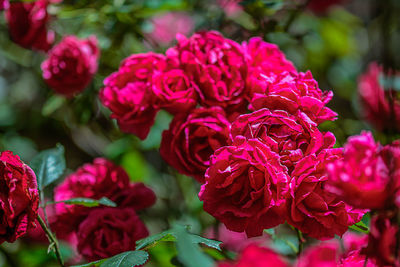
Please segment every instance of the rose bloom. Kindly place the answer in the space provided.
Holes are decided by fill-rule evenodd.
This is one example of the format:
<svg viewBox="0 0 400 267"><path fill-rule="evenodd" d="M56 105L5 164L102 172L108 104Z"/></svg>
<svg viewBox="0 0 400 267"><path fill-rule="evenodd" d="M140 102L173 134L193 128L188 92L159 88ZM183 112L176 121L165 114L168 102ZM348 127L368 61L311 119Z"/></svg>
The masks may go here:
<svg viewBox="0 0 400 267"><path fill-rule="evenodd" d="M155 42L164 46L170 44L174 40L175 36L179 33L183 35L188 35L193 31L194 27L194 22L192 17L188 14L184 12L170 12L163 14L159 15L151 19L153 27L153 31L148 34L151 39L155 41Z"/></svg>
<svg viewBox="0 0 400 267"><path fill-rule="evenodd" d="M90 164L86 164L70 175L58 186L54 189L54 201L59 201L82 197L94 199L99 199L103 197L107 197L116 203L118 207L128 207L139 210L149 207L155 203L155 195L153 191L142 184L130 184L128 175L123 168L115 165L112 162L102 158L97 158ZM87 215L90 210L95 209L77 205L69 205L62 203L55 204L55 215L51 220L55 230L60 237L68 239L70 234L77 230L80 223Z"/></svg>
<svg viewBox="0 0 400 267"><path fill-rule="evenodd" d="M170 125L169 129L163 132L160 148L160 154L165 161L181 173L193 177L201 183L204 183L204 175L206 170L210 164L210 156L219 148L228 144L230 124L226 118L223 110L219 107L214 107L210 108L199 108L192 111L189 115L179 114L174 118Z"/></svg>
<svg viewBox="0 0 400 267"><path fill-rule="evenodd" d="M247 69L243 52L241 46L232 40L223 37L220 33L213 31L207 32L200 32L193 35L189 38L179 34L177 36L178 44L174 47L168 49L166 53L168 58L180 67L197 84L200 104L204 106L219 106L226 109L235 111L239 109L243 109L246 103L243 98L245 91L245 78L247 74Z"/></svg>
<svg viewBox="0 0 400 267"><path fill-rule="evenodd" d="M287 201L288 212L287 219L288 223L300 230L303 233L320 240L330 239L337 235L341 236L347 231L348 227L361 220L362 216L365 212L354 210L341 201L333 194L324 189L327 178L325 167L328 162L331 162L341 156L341 149L328 149L322 151L317 155L313 154L302 158L296 165L291 175L292 179L290 183L290 196Z"/></svg>
<svg viewBox="0 0 400 267"><path fill-rule="evenodd" d="M47 59L43 62L41 66L43 73L43 77L46 83L57 93L69 97L84 90L91 81L93 76L97 72L99 54L100 52L97 46L97 40L95 36L92 36L86 39L81 40L74 36L67 36L49 52Z"/></svg>
<svg viewBox="0 0 400 267"><path fill-rule="evenodd" d="M374 209L382 209L393 206L396 191L399 189L400 165L397 161L397 166L392 163L394 159L398 159L400 154L400 150L391 149L387 145L384 149L380 144L375 142L371 132L362 132L361 135L350 137L344 147L344 153L343 158L327 165L327 169L329 173L329 182L326 188L337 195L344 201L357 208Z"/></svg>
<svg viewBox="0 0 400 267"><path fill-rule="evenodd" d="M94 261L113 256L126 251L134 250L136 245L136 241L148 236L149 233L146 227L136 214L134 209L128 208L103 208L92 210L82 222L79 226L79 229L77 234L78 240L78 252L89 261Z"/></svg>
<svg viewBox="0 0 400 267"><path fill-rule="evenodd" d="M313 79L311 72L304 73L296 73L284 72L278 75L274 78L265 77L264 85L260 88L254 87L253 89L258 90L253 92L249 109L254 111L259 109L266 108L277 110L284 110L291 114L295 114L299 111L304 113L313 121L318 124L330 120L335 120L338 115L325 105L331 100L333 95L332 91L327 91L323 92L318 86L318 82Z"/></svg>
<svg viewBox="0 0 400 267"><path fill-rule="evenodd" d="M395 130L400 131L400 99L396 95L396 91L391 89L389 90L385 90L380 82L384 75L382 66L378 65L375 61L369 65L369 66L367 71L360 76L358 83L358 91L362 106L363 106L363 116L380 131L387 130ZM391 71L389 78L399 77L400 73L394 73ZM392 99L392 103L390 103L390 98Z"/></svg>
<svg viewBox="0 0 400 267"><path fill-rule="evenodd" d="M383 216L378 216L372 217L370 227L370 232L368 238L368 246L362 250L362 253L373 259L377 262L379 266L399 266L400 262L398 257L400 250L398 247L398 243L399 229L396 223L391 222L390 219Z"/></svg>
<svg viewBox="0 0 400 267"><path fill-rule="evenodd" d="M335 138L333 134L329 132L323 133L318 130L316 123L310 120L308 116L301 112L299 112L295 115L290 114L282 110L271 110L264 108L251 113L239 116L232 124L231 131L231 137L234 138L239 135L241 135L249 139L256 138L260 140L270 147L271 150L279 154L281 163L289 168L289 174L293 169L294 165L305 156L316 153L326 148L331 148L335 142Z"/></svg>
<svg viewBox="0 0 400 267"><path fill-rule="evenodd" d="M135 134L142 140L146 138L155 119L158 109L155 108L155 98L152 92L152 86L153 72L156 70L163 71L166 67L166 62L163 55L150 52L143 54L134 54L127 58L122 62L118 71L113 73L104 80L104 87L100 92L100 99L104 106L108 107L112 112L111 118L116 119L121 130L127 133Z"/></svg>
<svg viewBox="0 0 400 267"><path fill-rule="evenodd" d="M184 113L194 108L197 104L197 85L187 76L183 70L179 69L173 69L163 72L155 72L153 78L153 92L156 98L156 105L160 108L162 108L173 114Z"/></svg>
<svg viewBox="0 0 400 267"><path fill-rule="evenodd" d="M25 48L30 49L48 51L54 41L55 35L54 31L47 30L47 25L49 18L47 11L48 0L38 0L33 2L15 2L11 3L6 11L6 18L11 39L16 43Z"/></svg>
<svg viewBox="0 0 400 267"><path fill-rule="evenodd" d="M232 263L228 262L224 262L218 263L217 267L264 267L268 266L279 267L284 267L289 266L282 258L282 257L272 250L268 248L258 246L253 244L245 248L239 257L236 262Z"/></svg>
<svg viewBox="0 0 400 267"><path fill-rule="evenodd" d="M287 185L289 178L287 174L286 168L279 163L279 155L271 151L270 147L256 139L246 140L243 136L238 136L234 141L232 145L223 147L217 150L211 158L211 163L206 172L206 183L204 183L198 196L203 203L204 210L209 213L224 224L230 230L238 232L245 231L248 237L261 236L264 229L277 226L285 221L285 199L287 192Z"/></svg>
<svg viewBox="0 0 400 267"><path fill-rule="evenodd" d="M39 201L39 196L37 187L36 176L30 167L23 163L17 155L15 155L10 151L0 152L0 180L1 190L0 194L1 204L0 241L0 245L3 241L12 242L23 235L32 228L36 227L35 222L37 217Z"/></svg>

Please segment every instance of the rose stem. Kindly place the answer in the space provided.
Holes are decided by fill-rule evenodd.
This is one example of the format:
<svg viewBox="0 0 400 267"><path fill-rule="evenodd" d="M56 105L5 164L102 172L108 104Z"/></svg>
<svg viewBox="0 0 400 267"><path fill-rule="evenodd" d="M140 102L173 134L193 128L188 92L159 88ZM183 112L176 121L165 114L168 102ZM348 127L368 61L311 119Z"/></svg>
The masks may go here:
<svg viewBox="0 0 400 267"><path fill-rule="evenodd" d="M46 224L40 216L39 214L37 217L37 219L40 225L46 234L50 242L50 244L54 244L54 248L56 256L57 259L60 265L60 266L65 267L60 251L59 247L58 242L54 235L51 231L46 225Z"/></svg>

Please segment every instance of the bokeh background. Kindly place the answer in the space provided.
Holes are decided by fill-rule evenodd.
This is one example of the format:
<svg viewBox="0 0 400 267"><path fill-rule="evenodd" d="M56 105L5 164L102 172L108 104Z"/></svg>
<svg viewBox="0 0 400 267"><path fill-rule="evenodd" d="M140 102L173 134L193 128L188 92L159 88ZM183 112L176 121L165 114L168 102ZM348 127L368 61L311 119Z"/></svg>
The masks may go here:
<svg viewBox="0 0 400 267"><path fill-rule="evenodd" d="M364 129L375 130L363 119L357 92L357 83L359 75L364 72L370 62L377 61L389 69L400 69L400 0L300 0L296 1L272 0L247 0L243 1L227 0L208 1L204 0L66 0L49 6L51 18L49 27L57 33L56 42L64 35L72 34L82 38L94 35L98 38L101 54L98 71L89 87L81 94L69 99L56 95L43 81L40 66L46 54L24 49L10 41L5 15L0 12L0 150L12 150L28 163L38 151L53 147L60 142L65 148L67 165L70 172L97 157L106 157L123 166L129 174L132 181L144 182L155 191L158 198L157 204L140 215L153 234L168 228L173 221L191 225L192 233L203 234L209 228L215 228L215 220L203 211L202 205L197 196L200 186L196 181L178 174L161 159L158 151L162 131L168 128L171 117L167 112L160 112L147 139L143 141L132 135L122 133L114 121L109 119L110 112L101 105L97 96L105 77L117 70L121 60L132 54L152 51L164 53L168 47L174 45L177 31L187 35L200 30L216 30L239 43L253 36L260 36L269 42L277 44L300 71L310 70L322 89L334 91L334 97L329 106L340 115L337 121L324 123L320 128L335 133L338 146L342 146L348 136L360 133ZM55 261L46 251L46 245L19 239L17 243L0 245L0 266L12 263L16 266L51 266ZM171 266L175 248L166 242L152 249L150 266ZM276 242L275 246L286 254L291 254L286 242ZM376 138L383 143L388 143L388 135L374 131ZM68 246L63 246L63 254L73 255Z"/></svg>

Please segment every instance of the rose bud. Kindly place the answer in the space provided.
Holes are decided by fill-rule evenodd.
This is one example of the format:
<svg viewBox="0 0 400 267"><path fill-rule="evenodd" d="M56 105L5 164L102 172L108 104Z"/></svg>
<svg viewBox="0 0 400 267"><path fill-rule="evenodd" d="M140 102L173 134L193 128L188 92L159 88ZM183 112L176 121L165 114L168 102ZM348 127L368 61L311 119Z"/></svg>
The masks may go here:
<svg viewBox="0 0 400 267"><path fill-rule="evenodd" d="M46 0L38 0L31 2L14 2L10 4L5 14L11 40L23 47L29 49L48 51L54 41L55 35L54 31L47 30L47 25L49 18L47 11L48 1Z"/></svg>
<svg viewBox="0 0 400 267"><path fill-rule="evenodd" d="M30 167L23 163L17 155L13 155L12 151L4 151L0 153L0 172L1 194L0 192L1 205L0 244L5 241L9 242L13 242L18 238L27 233L27 231L36 227L35 222L38 214L39 196L37 186L36 176Z"/></svg>
<svg viewBox="0 0 400 267"><path fill-rule="evenodd" d="M70 97L84 90L90 82L97 70L98 64L99 50L97 46L97 41L96 37L92 36L87 39L80 40L74 36L67 36L49 52L48 57L41 65L45 82L57 93L65 96Z"/></svg>

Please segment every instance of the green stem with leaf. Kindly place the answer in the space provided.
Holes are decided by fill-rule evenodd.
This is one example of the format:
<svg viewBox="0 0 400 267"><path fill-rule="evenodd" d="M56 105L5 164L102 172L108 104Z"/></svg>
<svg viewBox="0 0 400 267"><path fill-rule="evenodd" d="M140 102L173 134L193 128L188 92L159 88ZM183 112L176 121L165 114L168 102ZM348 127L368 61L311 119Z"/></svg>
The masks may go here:
<svg viewBox="0 0 400 267"><path fill-rule="evenodd" d="M58 241L55 236L47 226L43 219L38 214L37 219L41 227L44 231L49 240L50 244L50 246L54 251L57 259L60 265L60 266L65 267L63 260L61 255L59 246Z"/></svg>

